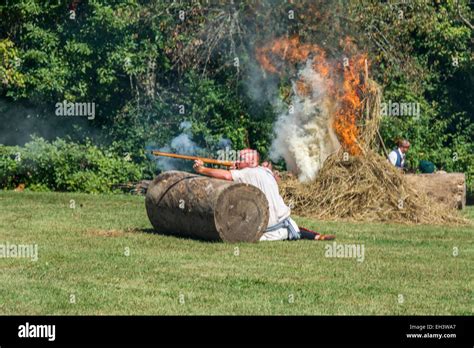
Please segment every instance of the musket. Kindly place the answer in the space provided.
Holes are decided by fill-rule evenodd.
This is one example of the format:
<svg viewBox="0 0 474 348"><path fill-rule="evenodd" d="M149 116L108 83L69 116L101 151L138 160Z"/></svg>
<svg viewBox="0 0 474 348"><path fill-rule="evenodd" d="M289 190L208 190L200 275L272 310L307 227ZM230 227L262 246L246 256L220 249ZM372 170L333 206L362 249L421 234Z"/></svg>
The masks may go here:
<svg viewBox="0 0 474 348"><path fill-rule="evenodd" d="M187 160L201 160L202 162L211 164L220 165L224 166L229 167L234 165L234 162L230 161L218 160L209 158L194 156L176 154L159 151L151 151L152 155L159 156L168 157Z"/></svg>

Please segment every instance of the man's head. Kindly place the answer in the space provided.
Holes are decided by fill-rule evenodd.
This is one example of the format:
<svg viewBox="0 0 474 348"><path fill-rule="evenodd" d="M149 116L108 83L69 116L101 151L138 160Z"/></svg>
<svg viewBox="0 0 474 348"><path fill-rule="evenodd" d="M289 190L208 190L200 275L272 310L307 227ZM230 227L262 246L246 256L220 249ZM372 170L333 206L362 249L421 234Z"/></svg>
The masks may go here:
<svg viewBox="0 0 474 348"><path fill-rule="evenodd" d="M257 151L252 149L247 148L240 151L239 152L239 158L236 162L236 168L241 169L247 168L248 167L253 168L258 166L259 164L259 155Z"/></svg>
<svg viewBox="0 0 474 348"><path fill-rule="evenodd" d="M410 148L410 144L408 140L404 139L400 141L399 146L400 150L402 153L406 153L409 149Z"/></svg>

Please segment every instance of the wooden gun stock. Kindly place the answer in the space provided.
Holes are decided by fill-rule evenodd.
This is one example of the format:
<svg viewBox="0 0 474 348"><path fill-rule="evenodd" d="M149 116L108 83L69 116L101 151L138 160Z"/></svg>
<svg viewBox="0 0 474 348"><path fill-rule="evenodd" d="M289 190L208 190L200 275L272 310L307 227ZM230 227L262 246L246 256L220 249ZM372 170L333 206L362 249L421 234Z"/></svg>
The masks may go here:
<svg viewBox="0 0 474 348"><path fill-rule="evenodd" d="M211 164L220 165L228 167L232 166L235 163L231 161L217 160L209 158L205 158L196 156L183 155L170 153L159 151L152 151L152 154L156 156L160 156L174 158L188 160L201 160L202 162Z"/></svg>

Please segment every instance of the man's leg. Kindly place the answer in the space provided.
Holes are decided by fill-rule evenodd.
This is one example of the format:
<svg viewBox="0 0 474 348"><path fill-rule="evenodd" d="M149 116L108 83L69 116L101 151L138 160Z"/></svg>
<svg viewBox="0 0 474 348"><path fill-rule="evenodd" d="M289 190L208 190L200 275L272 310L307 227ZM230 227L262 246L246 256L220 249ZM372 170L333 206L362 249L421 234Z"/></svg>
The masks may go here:
<svg viewBox="0 0 474 348"><path fill-rule="evenodd" d="M306 229L300 227L301 240L302 239L309 239L314 240L320 234L313 231L310 231Z"/></svg>
<svg viewBox="0 0 474 348"><path fill-rule="evenodd" d="M260 241L273 241L284 240L288 239L288 232L286 228L282 228L275 231L269 232L265 232L260 239Z"/></svg>
<svg viewBox="0 0 474 348"><path fill-rule="evenodd" d="M320 240L331 240L335 239L335 236L333 235L327 235L321 234L317 232L301 227L299 227L301 236L301 239Z"/></svg>

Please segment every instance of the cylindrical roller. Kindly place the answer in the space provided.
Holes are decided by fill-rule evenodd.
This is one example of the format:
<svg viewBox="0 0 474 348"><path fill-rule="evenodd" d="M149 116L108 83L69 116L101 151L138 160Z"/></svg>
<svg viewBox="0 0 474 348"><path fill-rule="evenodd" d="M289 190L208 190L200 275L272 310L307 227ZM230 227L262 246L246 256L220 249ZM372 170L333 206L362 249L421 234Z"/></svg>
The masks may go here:
<svg viewBox="0 0 474 348"><path fill-rule="evenodd" d="M155 230L160 233L200 239L230 242L257 242L267 228L269 216L268 202L262 191L251 185L210 178L181 171L168 171L157 176L149 186L146 197L146 207L148 216Z"/></svg>

